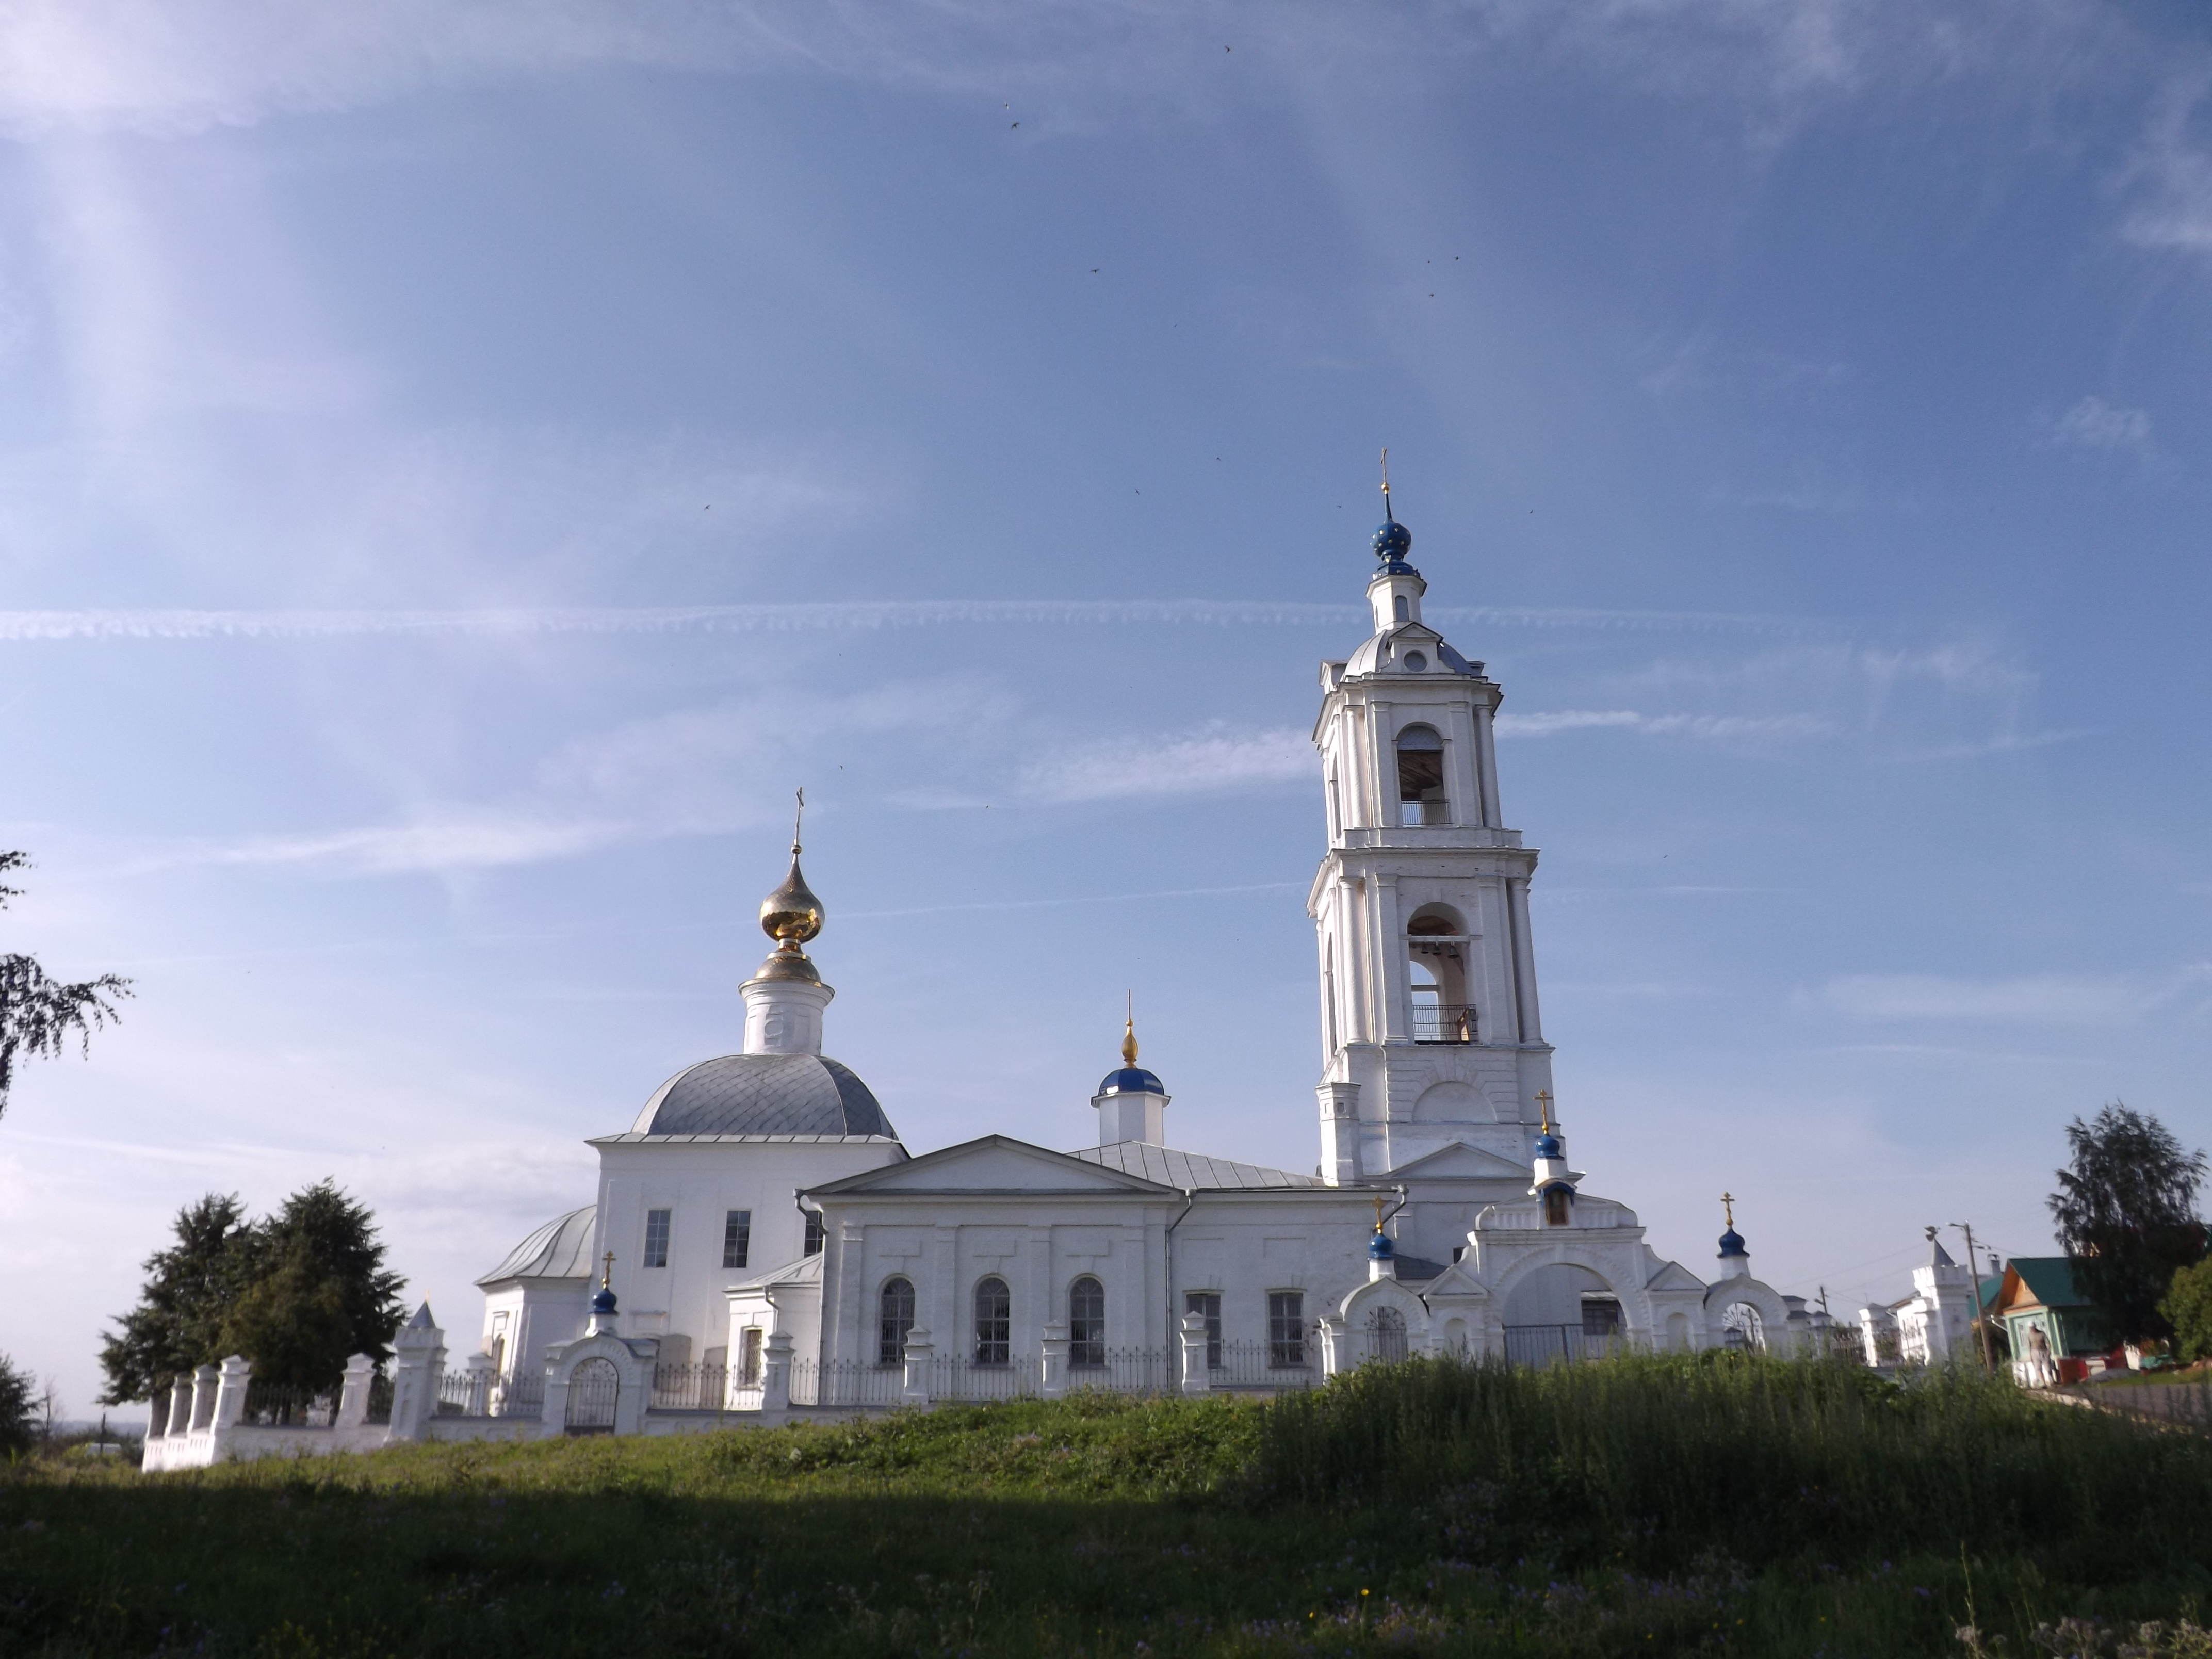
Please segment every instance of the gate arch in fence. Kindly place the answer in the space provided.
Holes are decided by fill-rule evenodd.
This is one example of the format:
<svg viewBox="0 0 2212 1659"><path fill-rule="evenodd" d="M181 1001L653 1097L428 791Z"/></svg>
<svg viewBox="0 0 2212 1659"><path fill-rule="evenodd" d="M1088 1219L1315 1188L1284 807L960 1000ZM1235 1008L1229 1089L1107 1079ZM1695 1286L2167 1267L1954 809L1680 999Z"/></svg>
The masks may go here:
<svg viewBox="0 0 2212 1659"><path fill-rule="evenodd" d="M557 1423L568 1431L633 1434L641 1431L652 1382L651 1364L619 1338L603 1332L549 1350L543 1419L549 1427Z"/></svg>

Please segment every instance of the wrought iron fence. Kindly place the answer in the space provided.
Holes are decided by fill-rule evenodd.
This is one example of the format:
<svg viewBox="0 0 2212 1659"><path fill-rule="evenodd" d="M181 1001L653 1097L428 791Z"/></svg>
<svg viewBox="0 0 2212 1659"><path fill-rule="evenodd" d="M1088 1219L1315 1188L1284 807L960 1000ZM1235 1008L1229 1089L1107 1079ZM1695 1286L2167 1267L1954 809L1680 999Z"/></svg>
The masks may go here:
<svg viewBox="0 0 2212 1659"><path fill-rule="evenodd" d="M1107 1349L1101 1364L1067 1367L1066 1386L1070 1390L1090 1388L1125 1395L1150 1395L1177 1393L1180 1384L1180 1351L1147 1348Z"/></svg>
<svg viewBox="0 0 2212 1659"><path fill-rule="evenodd" d="M1299 1347L1300 1359L1296 1364L1278 1363L1286 1356L1280 1345L1267 1341L1225 1341L1220 1344L1220 1364L1210 1368L1210 1383L1213 1388L1283 1389L1312 1387L1315 1380L1311 1343L1302 1343Z"/></svg>
<svg viewBox="0 0 2212 1659"><path fill-rule="evenodd" d="M392 1380L389 1376L380 1370L371 1376L365 1422L372 1424L389 1424L392 1418L393 1397Z"/></svg>
<svg viewBox="0 0 2212 1659"><path fill-rule="evenodd" d="M798 1360L791 1365L790 1401L794 1406L885 1407L899 1404L904 1397L904 1366L878 1366L860 1362ZM740 1390L740 1397L749 1397L754 1408L757 1407L760 1389Z"/></svg>
<svg viewBox="0 0 2212 1659"><path fill-rule="evenodd" d="M1536 1366L1560 1363L1577 1363L1607 1357L1623 1351L1624 1339L1619 1331L1592 1333L1578 1323L1558 1325L1510 1325L1504 1328L1506 1359L1511 1364Z"/></svg>
<svg viewBox="0 0 2212 1659"><path fill-rule="evenodd" d="M614 1426L620 1389L620 1376L611 1360L596 1357L585 1359L570 1373L564 1429L570 1433L611 1432Z"/></svg>
<svg viewBox="0 0 2212 1659"><path fill-rule="evenodd" d="M975 1402L1036 1396L1041 1390L1042 1355L1016 1355L1004 1364L981 1364L956 1355L935 1355L930 1364L930 1393L933 1400L966 1402Z"/></svg>
<svg viewBox="0 0 2212 1659"><path fill-rule="evenodd" d="M534 1420L543 1418L546 1378L542 1369L504 1374L496 1378L490 1391L489 1407L492 1416Z"/></svg>
<svg viewBox="0 0 2212 1659"><path fill-rule="evenodd" d="M654 1370L647 1408L657 1411L680 1412L716 1411L724 1410L729 1368L723 1364L689 1364L657 1365Z"/></svg>
<svg viewBox="0 0 2212 1659"><path fill-rule="evenodd" d="M2063 1385L2061 1392L2106 1409L2148 1418L2203 1432L2212 1431L2212 1381L2160 1382L2145 1380L2107 1381Z"/></svg>
<svg viewBox="0 0 2212 1659"><path fill-rule="evenodd" d="M249 1378L241 1423L248 1425L328 1428L334 1419L338 1399L337 1390L291 1386Z"/></svg>
<svg viewBox="0 0 2212 1659"><path fill-rule="evenodd" d="M435 1413L441 1416L483 1417L489 1415L489 1399L495 1378L491 1371L447 1370L439 1377L436 1394Z"/></svg>

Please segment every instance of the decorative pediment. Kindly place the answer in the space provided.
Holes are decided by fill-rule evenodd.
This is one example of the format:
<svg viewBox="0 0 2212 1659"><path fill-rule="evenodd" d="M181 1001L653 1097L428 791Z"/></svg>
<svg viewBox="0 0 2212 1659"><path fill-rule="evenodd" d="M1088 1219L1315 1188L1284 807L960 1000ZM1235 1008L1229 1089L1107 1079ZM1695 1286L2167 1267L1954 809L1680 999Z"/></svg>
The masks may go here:
<svg viewBox="0 0 2212 1659"><path fill-rule="evenodd" d="M1529 1166L1512 1161L1462 1139L1395 1167L1389 1174L1393 1181L1408 1183L1426 1181L1476 1179L1488 1181L1511 1179L1526 1182L1531 1175Z"/></svg>
<svg viewBox="0 0 2212 1659"><path fill-rule="evenodd" d="M1646 1290L1653 1291L1686 1292L1702 1294L1706 1289L1706 1283L1676 1261L1662 1261L1646 1282Z"/></svg>
<svg viewBox="0 0 2212 1659"><path fill-rule="evenodd" d="M1173 1188L1002 1135L991 1135L811 1188L808 1195L819 1198L916 1194L1095 1193L1168 1197L1178 1195Z"/></svg>
<svg viewBox="0 0 2212 1659"><path fill-rule="evenodd" d="M1474 1258L1470 1255L1452 1264L1441 1274L1423 1287L1423 1297L1432 1308L1443 1300L1455 1303L1488 1301L1492 1296L1490 1291L1475 1274Z"/></svg>

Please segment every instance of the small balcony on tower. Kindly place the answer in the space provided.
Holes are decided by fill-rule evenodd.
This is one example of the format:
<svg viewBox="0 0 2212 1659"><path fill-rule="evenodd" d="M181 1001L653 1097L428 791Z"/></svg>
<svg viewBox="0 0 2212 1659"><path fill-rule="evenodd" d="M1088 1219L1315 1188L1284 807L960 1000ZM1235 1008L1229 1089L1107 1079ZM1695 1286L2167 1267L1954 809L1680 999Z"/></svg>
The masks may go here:
<svg viewBox="0 0 2212 1659"><path fill-rule="evenodd" d="M1466 957L1470 940L1461 918L1444 906L1424 906L1408 923L1407 933L1407 974L1410 1003L1409 1029L1416 1043L1472 1044L1480 1042L1478 1013L1466 995Z"/></svg>

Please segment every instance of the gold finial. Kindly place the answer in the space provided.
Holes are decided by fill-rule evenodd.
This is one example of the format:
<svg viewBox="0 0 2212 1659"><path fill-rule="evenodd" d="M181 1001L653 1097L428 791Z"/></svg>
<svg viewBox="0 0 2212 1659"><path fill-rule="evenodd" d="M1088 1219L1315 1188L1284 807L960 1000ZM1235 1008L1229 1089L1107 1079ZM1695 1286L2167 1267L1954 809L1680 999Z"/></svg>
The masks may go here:
<svg viewBox="0 0 2212 1659"><path fill-rule="evenodd" d="M1125 1033L1121 1048L1121 1051L1125 1067L1134 1068L1138 1063L1139 1046L1133 1032L1133 992L1127 994Z"/></svg>
<svg viewBox="0 0 2212 1659"><path fill-rule="evenodd" d="M1541 1115L1541 1132L1547 1134L1552 1133L1553 1127L1550 1117L1550 1105L1553 1097L1547 1089L1537 1092L1534 1097L1540 1105Z"/></svg>
<svg viewBox="0 0 2212 1659"><path fill-rule="evenodd" d="M1383 1231L1382 1218L1383 1197L1377 1194L1373 1200L1376 1218L1374 1231L1378 1234Z"/></svg>
<svg viewBox="0 0 2212 1659"><path fill-rule="evenodd" d="M826 915L820 900L806 886L799 866L800 830L803 822L804 789L798 790L790 872L781 885L762 902L759 916L763 931L778 942L778 955L804 962L803 945L819 935Z"/></svg>
<svg viewBox="0 0 2212 1659"><path fill-rule="evenodd" d="M1724 1207L1725 1224L1729 1229L1733 1229L1732 1194L1724 1192L1721 1198Z"/></svg>
<svg viewBox="0 0 2212 1659"><path fill-rule="evenodd" d="M610 1250L605 1253L603 1261L603 1273L601 1285L602 1289L611 1289L611 1267L616 1258L613 1251Z"/></svg>
<svg viewBox="0 0 2212 1659"><path fill-rule="evenodd" d="M1387 447L1382 449L1380 456L1380 465L1382 474L1381 489L1385 500L1386 520L1395 521L1389 500L1390 488L1388 478L1387 462L1388 453Z"/></svg>

